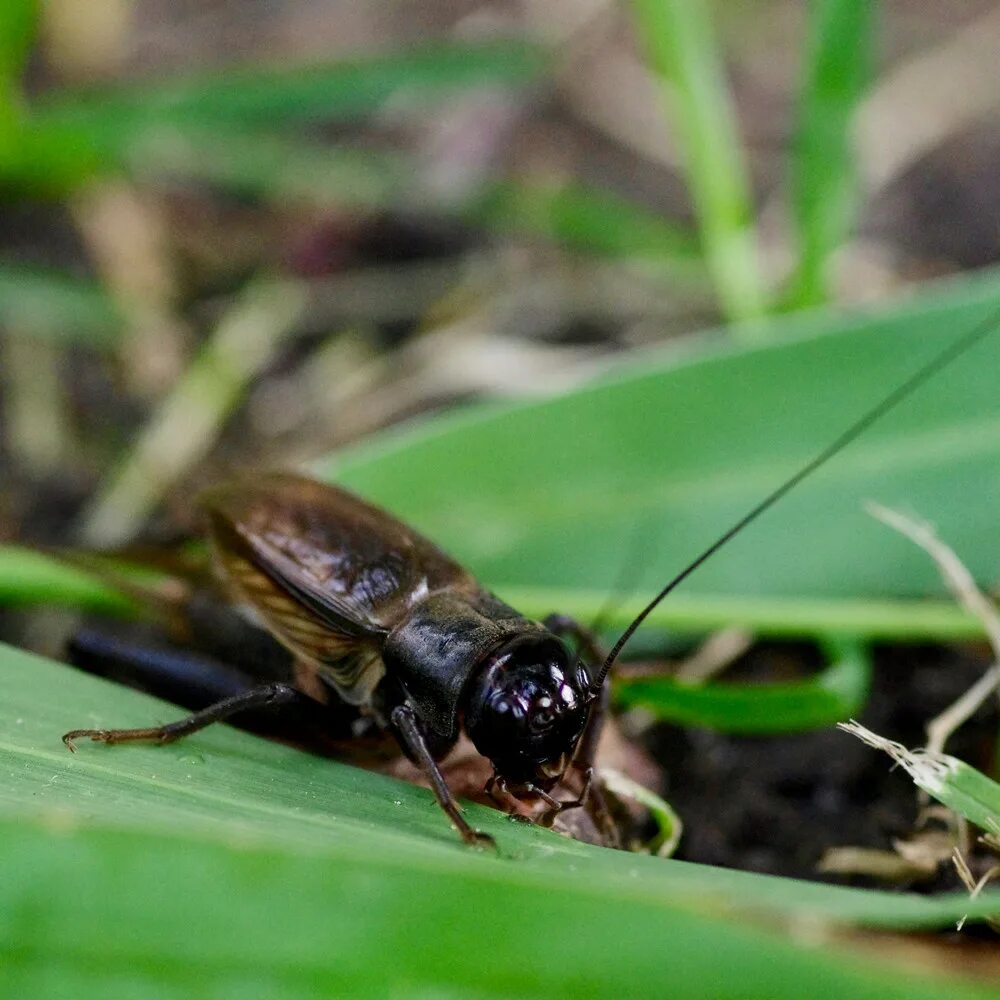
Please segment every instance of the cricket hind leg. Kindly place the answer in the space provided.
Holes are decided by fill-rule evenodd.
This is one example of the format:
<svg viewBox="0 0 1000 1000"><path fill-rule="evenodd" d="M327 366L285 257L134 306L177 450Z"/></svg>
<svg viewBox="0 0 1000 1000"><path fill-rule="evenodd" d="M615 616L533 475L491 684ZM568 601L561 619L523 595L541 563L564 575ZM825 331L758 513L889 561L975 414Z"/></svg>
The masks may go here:
<svg viewBox="0 0 1000 1000"><path fill-rule="evenodd" d="M176 704L194 711L242 693L259 683L247 673L200 652L154 640L148 630L126 623L116 623L114 630L88 625L81 627L70 639L66 652L70 663L79 669Z"/></svg>
<svg viewBox="0 0 1000 1000"><path fill-rule="evenodd" d="M256 695L248 700L250 693L277 684L292 688L292 666L283 677L274 663L264 676L253 676L199 650L169 644L152 636L149 629L116 622L113 630L86 625L73 636L67 650L70 662L80 669L174 703L197 714L237 703L224 714L240 727L264 736L279 739L316 754L340 756L346 743L351 743L359 716L356 708L334 699L324 705L298 690L278 704ZM146 736L132 739L157 740L158 727L148 727Z"/></svg>
<svg viewBox="0 0 1000 1000"><path fill-rule="evenodd" d="M292 703L305 696L287 684L275 682L258 686L220 701L175 722L159 726L127 729L82 729L69 731L63 735L62 740L71 751L75 750L74 740L88 738L93 741L114 744L129 742L151 742L166 744L193 733L214 723L223 721L238 713L253 709L272 709Z"/></svg>

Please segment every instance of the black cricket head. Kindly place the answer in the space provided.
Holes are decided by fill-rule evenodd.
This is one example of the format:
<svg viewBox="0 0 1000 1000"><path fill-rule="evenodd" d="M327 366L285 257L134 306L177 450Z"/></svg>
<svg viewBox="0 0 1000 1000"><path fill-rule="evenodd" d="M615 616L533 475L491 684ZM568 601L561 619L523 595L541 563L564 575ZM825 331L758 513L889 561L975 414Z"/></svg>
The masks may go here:
<svg viewBox="0 0 1000 1000"><path fill-rule="evenodd" d="M590 679L585 669L556 636L531 634L508 641L488 658L472 682L466 702L465 729L479 752L491 760L497 774L512 785L530 784L545 791L554 785L567 767L586 725L592 701Z"/></svg>

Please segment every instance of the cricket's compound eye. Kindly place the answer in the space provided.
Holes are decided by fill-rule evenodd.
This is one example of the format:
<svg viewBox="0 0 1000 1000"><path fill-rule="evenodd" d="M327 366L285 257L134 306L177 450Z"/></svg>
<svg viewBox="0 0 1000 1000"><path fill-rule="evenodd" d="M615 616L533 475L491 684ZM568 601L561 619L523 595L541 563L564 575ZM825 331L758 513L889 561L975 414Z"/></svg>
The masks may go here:
<svg viewBox="0 0 1000 1000"><path fill-rule="evenodd" d="M473 684L466 710L466 729L478 751L492 761L498 773L512 782L542 783L551 778L552 770L546 767L572 752L585 726L589 707L586 674L574 664L565 646L555 638L532 638L515 640L490 657Z"/></svg>

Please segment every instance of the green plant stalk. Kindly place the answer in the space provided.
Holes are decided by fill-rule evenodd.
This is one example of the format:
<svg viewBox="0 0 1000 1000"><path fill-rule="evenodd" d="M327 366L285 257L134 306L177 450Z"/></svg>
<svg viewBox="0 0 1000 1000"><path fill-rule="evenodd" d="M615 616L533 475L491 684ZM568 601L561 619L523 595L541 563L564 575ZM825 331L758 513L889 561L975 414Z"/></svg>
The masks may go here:
<svg viewBox="0 0 1000 1000"><path fill-rule="evenodd" d="M800 254L790 285L787 304L794 307L817 306L830 295L830 262L835 251L844 244L854 220L857 201L857 179L850 133L851 121L869 79L874 20L878 4L862 0L812 0L810 32L792 161L792 203Z"/></svg>
<svg viewBox="0 0 1000 1000"><path fill-rule="evenodd" d="M632 0L636 28L650 64L663 85L683 159L686 181L694 205L704 251L723 313L732 322L752 321L761 317L765 308L765 292L759 268L750 187L725 77L705 0ZM734 331L749 338L760 335L760 327L754 322Z"/></svg>

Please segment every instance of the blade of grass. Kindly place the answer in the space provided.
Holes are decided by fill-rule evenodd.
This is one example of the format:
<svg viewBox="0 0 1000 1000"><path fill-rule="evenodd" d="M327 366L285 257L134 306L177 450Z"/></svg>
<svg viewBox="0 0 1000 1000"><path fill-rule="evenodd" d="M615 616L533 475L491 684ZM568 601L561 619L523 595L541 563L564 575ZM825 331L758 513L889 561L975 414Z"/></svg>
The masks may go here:
<svg viewBox="0 0 1000 1000"><path fill-rule="evenodd" d="M1000 832L1000 786L981 772L960 760L947 754L922 750L910 750L898 743L880 736L852 720L850 723L841 723L838 728L860 739L869 746L885 752L908 773L918 787L983 830L994 833Z"/></svg>
<svg viewBox="0 0 1000 1000"><path fill-rule="evenodd" d="M323 64L272 68L262 66L236 67L210 76L58 93L36 105L38 117L48 123L76 127L117 142L141 124L274 126L306 122L356 119L377 110L389 98L401 93L417 94L426 99L439 99L446 92L483 84L522 85L538 77L545 67L545 54L538 48L515 39L478 44L439 42L411 50Z"/></svg>
<svg viewBox="0 0 1000 1000"><path fill-rule="evenodd" d="M121 327L121 318L112 302L99 285L35 267L12 264L0 264L0 324L17 328L22 335L85 343L92 347L106 348L116 344Z"/></svg>
<svg viewBox="0 0 1000 1000"><path fill-rule="evenodd" d="M23 124L24 112L21 74L33 40L37 24L37 9L35 0L7 0L0 18L0 164L17 144Z"/></svg>
<svg viewBox="0 0 1000 1000"><path fill-rule="evenodd" d="M791 167L792 206L799 246L798 262L790 283L788 303L793 309L816 305L828 298L831 257L847 237L854 220L857 197L857 180L850 128L852 117L867 85L874 33L873 24L878 5L864 0L816 0L810 6L810 26Z"/></svg>
<svg viewBox="0 0 1000 1000"><path fill-rule="evenodd" d="M578 863L577 888L521 872L509 861L506 879L481 866L476 873L442 865L433 875L387 856L347 862L270 845L205 837L197 832L123 831L56 813L40 820L0 819L0 846L12 870L0 891L6 914L5 979L12 997L100 996L106 1000L208 996L316 997L561 998L677 997L739 997L743 1000L797 1000L806 982L813 1000L982 1000L996 995L992 986L911 969L825 942L821 948L801 933L784 936L747 921L737 922L685 899L631 899L627 867L620 872L621 890L604 896L585 887L593 876L587 863ZM544 940L547 960L529 960Z"/></svg>
<svg viewBox="0 0 1000 1000"><path fill-rule="evenodd" d="M0 644L0 814L74 824L220 842L230 847L257 845L310 858L417 871L426 883L447 872L494 883L506 882L594 896L622 895L638 903L693 905L696 909L777 917L793 923L805 919L875 928L927 928L944 925L964 912L968 902L964 892L937 896L873 892L637 856L590 847L536 827L509 823L500 812L472 804L465 805L477 826L496 834L503 856L465 850L443 819L430 791L328 759L316 757L219 725L175 745L112 747L84 744L71 756L60 741L60 733L83 724L110 725L176 717L175 706ZM997 909L996 899L978 901L974 913L987 914ZM18 866L8 865L0 889L9 886Z"/></svg>
<svg viewBox="0 0 1000 1000"><path fill-rule="evenodd" d="M138 610L129 599L105 582L77 567L69 565L49 555L22 546L0 546L0 605L8 607L57 606L112 615L130 616Z"/></svg>
<svg viewBox="0 0 1000 1000"><path fill-rule="evenodd" d="M776 323L766 347L723 347L716 336L641 357L599 380L545 401L476 407L383 435L313 468L385 505L446 547L490 585L506 594L544 586L550 596L607 594L638 530L648 539L650 555L634 583L637 593L649 593L689 560L894 385L965 329L997 313L998 287L994 276L954 283L891 309L840 315L799 314ZM999 543L992 506L983 500L999 476L995 370L1000 358L1000 329L864 437L705 566L668 604L699 594L730 598L768 595L785 598L918 599L941 592L939 577L918 551L903 551L861 511L861 502L876 489L881 500L923 510L970 560L970 570L985 582L996 572ZM750 624L738 609L733 624Z"/></svg>
<svg viewBox="0 0 1000 1000"><path fill-rule="evenodd" d="M809 680L790 683L749 684L727 683L689 684L667 677L619 677L614 681L615 700L626 706L640 706L652 712L657 718L685 725L703 726L732 733L759 734L805 731L833 725L839 719L858 712L865 703L870 685L872 667L867 648L852 639L841 639L825 644L830 664Z"/></svg>
<svg viewBox="0 0 1000 1000"><path fill-rule="evenodd" d="M697 266L699 258L697 242L689 232L644 210L633 202L609 192L575 183L544 184L528 179L513 179L488 186L484 194L464 212L471 219L484 222L501 231L522 231L544 235L567 246L617 257L655 257Z"/></svg>
<svg viewBox="0 0 1000 1000"><path fill-rule="evenodd" d="M662 81L681 149L687 184L697 217L703 249L723 314L731 321L755 320L764 312L764 289L759 270L750 188L723 70L706 0L633 0L632 6L637 31L652 69ZM759 335L760 329L752 323L737 332L748 337Z"/></svg>

